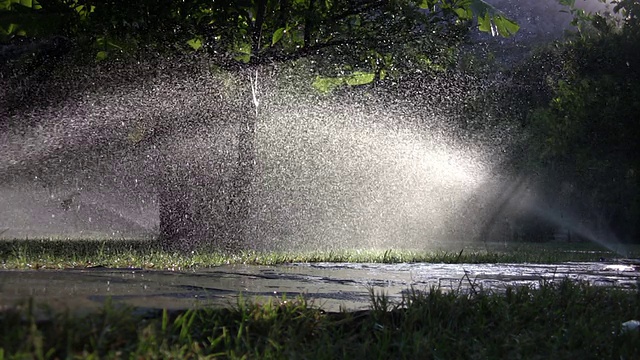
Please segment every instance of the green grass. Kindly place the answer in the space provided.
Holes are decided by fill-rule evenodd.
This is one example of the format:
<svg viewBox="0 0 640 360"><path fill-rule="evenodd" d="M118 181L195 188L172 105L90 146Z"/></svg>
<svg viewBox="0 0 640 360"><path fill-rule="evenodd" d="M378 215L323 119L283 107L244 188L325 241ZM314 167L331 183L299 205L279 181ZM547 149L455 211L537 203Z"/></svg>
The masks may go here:
<svg viewBox="0 0 640 360"><path fill-rule="evenodd" d="M640 319L640 292L601 288L566 280L559 283L541 283L539 288L510 288L502 294L480 291L472 295L454 292L446 293L434 288L427 292L409 291L400 303L391 303L387 297L372 294L371 310L358 312L326 313L311 306L301 298L293 300L277 299L263 305L241 301L232 309L195 309L182 312L160 312L152 316L135 315L132 309L119 308L107 303L101 312L78 317L63 313L52 314L45 320L36 319L34 305L28 302L21 308L0 312L0 359L103 358L107 359L202 358L249 359L517 359L640 359L640 331L622 331L621 324L631 319Z"/></svg>
<svg viewBox="0 0 640 360"><path fill-rule="evenodd" d="M13 240L0 242L0 267L6 269L46 269L79 268L95 266L114 267L120 268L129 267L151 269L169 269L176 270L209 267L225 264L245 264L268 265L297 262L362 262L385 263L416 262L443 263L523 263L554 263L568 261L596 261L602 257L609 258L618 256L610 251L592 244L583 243L577 244L548 243L544 244L529 244L519 243L506 246L488 246L484 244L465 244L445 250L435 248L431 250L416 251L404 250L373 250L349 249L330 251L286 252L268 252L246 251L233 254L213 251L204 251L187 254L162 251L153 241L118 240L98 241L64 240ZM629 255L638 255L637 251Z"/></svg>
<svg viewBox="0 0 640 360"><path fill-rule="evenodd" d="M558 283L543 282L537 287L508 288L504 293L472 288L471 293L447 292L434 288L427 292L409 290L400 303L391 303L388 297L372 292L370 311L326 313L302 299L273 298L270 302L240 302L232 309L201 308L184 311L163 311L141 314L136 310L107 302L101 311L80 315L39 308L32 301L0 310L0 359L124 358L141 359L167 358L278 359L395 359L399 358L416 359L635 359L640 358L640 331L623 332L620 324L633 319L640 320L640 291L598 287L564 280ZM164 252L149 241L123 241L16 240L0 242L0 265L7 269L32 269L100 266L179 270L228 264L277 264L295 262L443 262L447 263L596 261L601 257L616 257L614 253L590 244L518 244L490 247L485 244L466 244L459 249L419 251L346 249L337 251L288 253L249 251L233 254L212 251L186 254Z"/></svg>

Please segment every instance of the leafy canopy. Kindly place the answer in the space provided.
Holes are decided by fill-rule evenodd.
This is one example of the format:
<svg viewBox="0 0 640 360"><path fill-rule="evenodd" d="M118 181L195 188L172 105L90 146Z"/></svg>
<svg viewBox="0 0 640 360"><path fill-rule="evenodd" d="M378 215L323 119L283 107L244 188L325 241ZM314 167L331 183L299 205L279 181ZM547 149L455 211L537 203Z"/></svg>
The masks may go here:
<svg viewBox="0 0 640 360"><path fill-rule="evenodd" d="M232 0L211 1L207 0L141 0L0 0L0 42L8 42L20 38L35 38L59 35L72 39L85 53L92 53L95 60L135 56L145 53L206 52L214 56L221 66L242 66L309 58L332 77L351 84L365 83L405 69L416 68L436 70L446 67L451 61L453 47L463 39L473 21L477 21L479 30L502 36L510 36L518 30L518 25L483 0Z"/></svg>

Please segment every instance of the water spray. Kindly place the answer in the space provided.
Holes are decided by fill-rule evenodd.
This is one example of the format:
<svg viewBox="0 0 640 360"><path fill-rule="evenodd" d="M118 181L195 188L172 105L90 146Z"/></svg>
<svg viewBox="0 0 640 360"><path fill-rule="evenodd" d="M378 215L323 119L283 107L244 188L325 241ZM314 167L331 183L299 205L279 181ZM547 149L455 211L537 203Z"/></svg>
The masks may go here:
<svg viewBox="0 0 640 360"><path fill-rule="evenodd" d="M251 86L252 96L252 100L255 107L255 114L256 118L258 117L260 100L259 101L258 88L258 75L259 73L257 69L255 71L255 76L252 77L251 73L249 74L249 78Z"/></svg>

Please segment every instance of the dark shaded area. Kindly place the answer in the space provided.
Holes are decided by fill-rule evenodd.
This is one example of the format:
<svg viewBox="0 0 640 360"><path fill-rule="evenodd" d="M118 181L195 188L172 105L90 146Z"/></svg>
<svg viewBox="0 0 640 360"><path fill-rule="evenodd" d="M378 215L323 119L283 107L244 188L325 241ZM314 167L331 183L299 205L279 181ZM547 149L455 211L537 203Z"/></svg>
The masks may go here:
<svg viewBox="0 0 640 360"><path fill-rule="evenodd" d="M37 330L40 335L39 343L46 347L52 356L65 357L90 354L97 357L105 357L117 352L127 357L176 356L180 357L247 356L288 358L295 357L319 357L365 359L375 357L390 358L399 356L463 358L471 352L483 358L515 357L610 358L635 358L639 354L637 329L625 329L628 317L637 318L638 298L636 293L599 288L570 281L543 284L538 288L510 287L504 294L480 290L473 295L436 289L408 292L399 303L371 293L370 310L354 312L324 312L303 299L274 298L269 305L242 302L234 309L199 308L195 310L140 313L108 303L100 312L79 316L55 313L45 320L37 320L33 305L1 312L0 336L8 346L4 349L8 355L33 356L37 354L29 334Z"/></svg>

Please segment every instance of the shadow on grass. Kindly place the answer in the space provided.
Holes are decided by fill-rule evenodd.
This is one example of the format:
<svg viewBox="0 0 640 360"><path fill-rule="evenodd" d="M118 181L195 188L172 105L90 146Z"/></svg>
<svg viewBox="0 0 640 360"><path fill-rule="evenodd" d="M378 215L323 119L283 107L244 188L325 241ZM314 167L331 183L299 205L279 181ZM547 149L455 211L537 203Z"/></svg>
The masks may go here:
<svg viewBox="0 0 640 360"><path fill-rule="evenodd" d="M640 331L625 331L620 324L631 319L640 319L640 292L601 288L567 280L556 283L544 282L537 287L511 287L500 293L478 290L471 294L457 291L445 292L435 288L425 292L410 289L399 303L394 303L371 288L371 309L367 311L328 313L315 308L303 299L274 298L265 304L252 303L242 300L232 309L198 309L183 311L161 311L139 315L130 308L116 306L108 301L100 312L74 317L66 313L51 314L47 321L37 321L33 302L27 302L21 307L0 312L0 357L5 358L68 358L75 357L120 358L308 358L321 359L418 358L477 359L500 358L609 359L640 359Z"/></svg>

